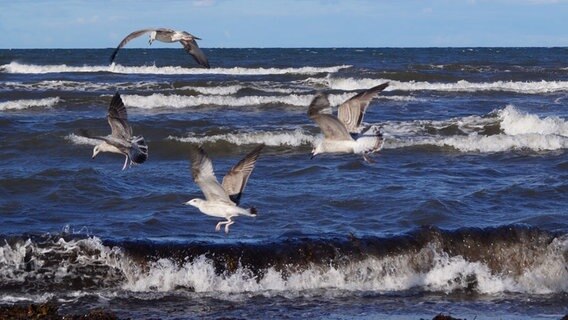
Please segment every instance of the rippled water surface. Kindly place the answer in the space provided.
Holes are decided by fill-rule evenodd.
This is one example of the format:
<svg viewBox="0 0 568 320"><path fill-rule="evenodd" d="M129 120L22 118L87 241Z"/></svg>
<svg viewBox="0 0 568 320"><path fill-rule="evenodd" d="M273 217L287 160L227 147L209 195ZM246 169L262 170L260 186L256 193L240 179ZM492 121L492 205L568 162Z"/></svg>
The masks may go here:
<svg viewBox="0 0 568 320"><path fill-rule="evenodd" d="M555 319L568 313L568 81L567 49L561 48L362 49L206 49L212 69L199 68L181 49L122 49L113 65L107 65L111 50L0 50L0 304L55 300L70 310L109 307L121 317L171 319L220 317L257 318L263 316L302 318L429 318L442 311L464 318ZM385 148L368 164L356 155L322 155L310 160L310 150L321 137L319 129L305 114L315 92L326 91L334 108L358 92L387 81L391 84L370 105L363 122L382 127ZM266 144L241 200L244 207L255 206L260 211L257 218L238 217L229 234L214 232L216 220L182 203L202 195L190 176L188 149L193 144L201 145L210 154L219 178L258 144ZM121 172L124 157L106 153L91 161L92 149L97 141L83 136L110 134L105 112L115 91L122 95L134 133L145 137L149 147L149 161Z"/></svg>

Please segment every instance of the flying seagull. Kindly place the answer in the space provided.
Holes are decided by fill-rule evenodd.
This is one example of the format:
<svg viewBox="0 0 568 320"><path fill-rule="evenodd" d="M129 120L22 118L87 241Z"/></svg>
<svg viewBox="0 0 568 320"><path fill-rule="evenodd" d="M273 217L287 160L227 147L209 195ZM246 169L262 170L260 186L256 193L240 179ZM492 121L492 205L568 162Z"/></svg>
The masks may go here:
<svg viewBox="0 0 568 320"><path fill-rule="evenodd" d="M150 46L153 41L157 40L163 42L169 43L179 41L183 46L187 53L189 53L196 61L200 65L209 69L209 63L207 58L201 49L200 49L195 40L202 40L185 31L178 31L164 28L152 29L148 28L132 32L124 38L113 52L111 56L110 62L113 62L119 50L131 40L150 32L149 41Z"/></svg>
<svg viewBox="0 0 568 320"><path fill-rule="evenodd" d="M384 142L379 127L372 126L360 133L361 129L360 126L365 112L372 98L389 85L387 82L357 94L340 105L338 109L338 116L320 113L321 110L329 108L330 104L326 94L320 93L313 99L308 109L308 116L317 123L324 135L324 139L318 143L312 151L312 158L319 154L326 153L348 153L361 154L366 162L372 162L369 154L379 151L382 147Z"/></svg>
<svg viewBox="0 0 568 320"><path fill-rule="evenodd" d="M191 205L197 208L204 214L215 217L225 218L227 220L217 223L215 230L219 231L222 225L225 225L225 233L229 233L229 226L234 223L233 218L242 215L255 217L257 213L256 208L242 209L239 205L241 197L249 177L253 170L257 160L264 145L260 145L253 150L228 171L220 184L215 176L212 163L203 148L199 147L193 147L190 154L192 176L195 182L200 188L205 196L205 200L197 198L190 200L184 204Z"/></svg>
<svg viewBox="0 0 568 320"><path fill-rule="evenodd" d="M103 141L94 147L92 156L93 160L99 152L108 152L121 154L126 157L122 170L126 169L128 165L133 163L140 164L144 162L148 157L148 148L142 136L132 136L132 129L127 120L127 111L118 91L113 97L109 106L108 111L107 119L111 129L111 135L106 137L91 137Z"/></svg>

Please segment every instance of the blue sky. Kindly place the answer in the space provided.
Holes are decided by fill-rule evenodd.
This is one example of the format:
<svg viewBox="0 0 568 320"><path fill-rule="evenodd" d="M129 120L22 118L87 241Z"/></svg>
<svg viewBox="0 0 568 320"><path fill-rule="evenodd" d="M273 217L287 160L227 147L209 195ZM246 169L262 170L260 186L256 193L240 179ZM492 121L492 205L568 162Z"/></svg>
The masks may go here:
<svg viewBox="0 0 568 320"><path fill-rule="evenodd" d="M79 0L0 0L0 48L113 48L131 31L148 27L166 27L178 30L185 30L203 39L198 43L203 47L458 47L483 46L568 46L568 0L319 0L122 0L83 1ZM127 47L148 47L146 38L130 41ZM152 47L171 47L172 45L156 43Z"/></svg>

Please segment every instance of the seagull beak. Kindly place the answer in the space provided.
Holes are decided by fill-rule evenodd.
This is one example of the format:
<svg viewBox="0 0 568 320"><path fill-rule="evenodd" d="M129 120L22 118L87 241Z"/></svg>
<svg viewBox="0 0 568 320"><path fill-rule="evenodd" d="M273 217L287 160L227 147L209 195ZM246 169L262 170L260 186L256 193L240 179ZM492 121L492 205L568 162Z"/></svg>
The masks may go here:
<svg viewBox="0 0 568 320"><path fill-rule="evenodd" d="M310 156L310 160L314 159L316 155L317 154L313 154Z"/></svg>

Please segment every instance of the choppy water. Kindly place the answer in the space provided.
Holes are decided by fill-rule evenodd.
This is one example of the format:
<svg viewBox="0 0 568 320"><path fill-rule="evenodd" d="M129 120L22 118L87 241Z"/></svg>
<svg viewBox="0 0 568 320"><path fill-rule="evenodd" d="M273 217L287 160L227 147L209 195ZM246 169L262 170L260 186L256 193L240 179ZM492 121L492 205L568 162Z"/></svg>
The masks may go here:
<svg viewBox="0 0 568 320"><path fill-rule="evenodd" d="M123 317L169 319L215 317L260 318L268 317L315 318L430 318L441 311L465 318L554 319L568 313L568 65L566 48L490 48L478 49L206 49L212 69L197 68L192 59L179 49L123 49L111 67L107 63L111 50L0 50L0 303L57 301L70 310L106 307ZM372 165L355 156L324 156L308 159L313 143L320 139L319 130L306 116L307 106L317 91L329 91L331 104L337 105L358 91L386 81L391 84L369 107L364 122L382 126L386 144ZM258 218L239 217L228 235L213 231L217 221L182 203L201 194L189 174L188 149L191 144L202 144L213 159L217 174L221 175L258 144L266 144L241 201L259 208ZM111 132L105 118L107 105L117 89L123 96L135 134L143 134L149 146L149 161L122 172L123 157L106 153L91 161L93 140L80 136L81 128L99 136Z"/></svg>

